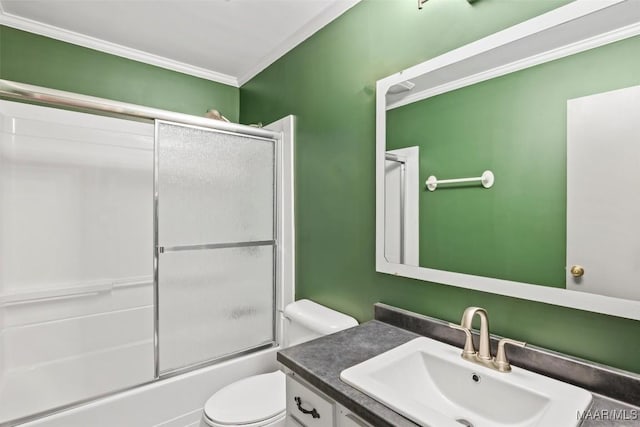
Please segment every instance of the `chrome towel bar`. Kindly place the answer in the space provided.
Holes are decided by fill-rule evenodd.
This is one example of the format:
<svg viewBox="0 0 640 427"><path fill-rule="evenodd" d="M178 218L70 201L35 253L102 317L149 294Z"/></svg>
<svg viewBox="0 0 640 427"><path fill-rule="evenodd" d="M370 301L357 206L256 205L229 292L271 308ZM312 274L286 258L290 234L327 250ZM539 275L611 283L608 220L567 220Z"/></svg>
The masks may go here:
<svg viewBox="0 0 640 427"><path fill-rule="evenodd" d="M493 174L490 170L486 170L480 177L463 178L442 180L438 180L435 176L429 176L425 183L426 187L429 191L435 191L439 185L443 184L464 183L469 183L478 182L485 188L491 188L495 182L495 178Z"/></svg>

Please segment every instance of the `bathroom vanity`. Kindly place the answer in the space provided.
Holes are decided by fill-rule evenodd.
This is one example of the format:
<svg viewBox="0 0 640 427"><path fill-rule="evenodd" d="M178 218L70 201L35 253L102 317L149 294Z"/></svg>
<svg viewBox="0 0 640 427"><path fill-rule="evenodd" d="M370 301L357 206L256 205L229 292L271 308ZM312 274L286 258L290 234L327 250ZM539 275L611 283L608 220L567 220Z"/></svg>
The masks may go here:
<svg viewBox="0 0 640 427"><path fill-rule="evenodd" d="M287 375L287 426L381 426L408 427L416 424L378 401L357 390L340 379L343 371L422 336L458 347L462 351L465 336L442 321L381 304L375 304L375 320L350 329L278 352L278 359ZM636 426L640 424L640 376L534 347L528 346L524 348L510 347L507 352L512 365L533 372L585 389L592 394L592 401L586 409L575 414L575 424L582 427L619 426ZM494 355L497 347L497 338L492 336L491 348ZM549 424L531 424L543 427ZM514 373L501 373L498 375L511 375Z"/></svg>
<svg viewBox="0 0 640 427"><path fill-rule="evenodd" d="M287 426L328 427L334 426L341 427L364 427L372 425L359 418L356 414L334 400L303 379L292 370L286 370L287 374L287 381L286 385L287 395L287 411L286 420Z"/></svg>

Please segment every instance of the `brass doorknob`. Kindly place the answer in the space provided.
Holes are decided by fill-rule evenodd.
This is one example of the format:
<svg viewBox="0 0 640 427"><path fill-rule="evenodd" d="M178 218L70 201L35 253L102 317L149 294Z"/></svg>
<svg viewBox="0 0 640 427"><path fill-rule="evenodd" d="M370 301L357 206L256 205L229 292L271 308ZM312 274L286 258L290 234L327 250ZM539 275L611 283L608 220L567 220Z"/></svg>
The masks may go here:
<svg viewBox="0 0 640 427"><path fill-rule="evenodd" d="M583 267L579 265L576 265L572 266L570 271L573 277L574 277L578 278L583 276L585 271Z"/></svg>

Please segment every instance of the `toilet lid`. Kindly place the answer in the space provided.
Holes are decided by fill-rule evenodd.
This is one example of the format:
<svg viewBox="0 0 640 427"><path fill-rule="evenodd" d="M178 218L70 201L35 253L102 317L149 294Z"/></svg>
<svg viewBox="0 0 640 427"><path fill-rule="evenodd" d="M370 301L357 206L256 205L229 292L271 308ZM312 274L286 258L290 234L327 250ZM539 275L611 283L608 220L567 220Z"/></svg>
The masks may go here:
<svg viewBox="0 0 640 427"><path fill-rule="evenodd" d="M205 415L212 421L219 424L249 424L256 423L273 418L283 413L286 405L285 384L285 374L279 371L254 376L237 381L223 388L214 394L205 404L204 411Z"/></svg>

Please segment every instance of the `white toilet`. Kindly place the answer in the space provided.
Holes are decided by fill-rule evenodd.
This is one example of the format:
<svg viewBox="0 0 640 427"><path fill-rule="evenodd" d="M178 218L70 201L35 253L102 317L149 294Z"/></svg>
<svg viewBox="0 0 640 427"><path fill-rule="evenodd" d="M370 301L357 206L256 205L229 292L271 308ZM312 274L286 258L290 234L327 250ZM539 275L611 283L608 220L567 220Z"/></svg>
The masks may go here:
<svg viewBox="0 0 640 427"><path fill-rule="evenodd" d="M240 380L228 385L221 389L208 399L204 408L204 420L207 425L215 427L278 427L285 425L286 398L285 393L285 374L280 371L252 376ZM353 318L308 300L303 299L287 305L284 311L285 318L283 336L285 340L284 346L291 346L352 327L359 323Z"/></svg>

